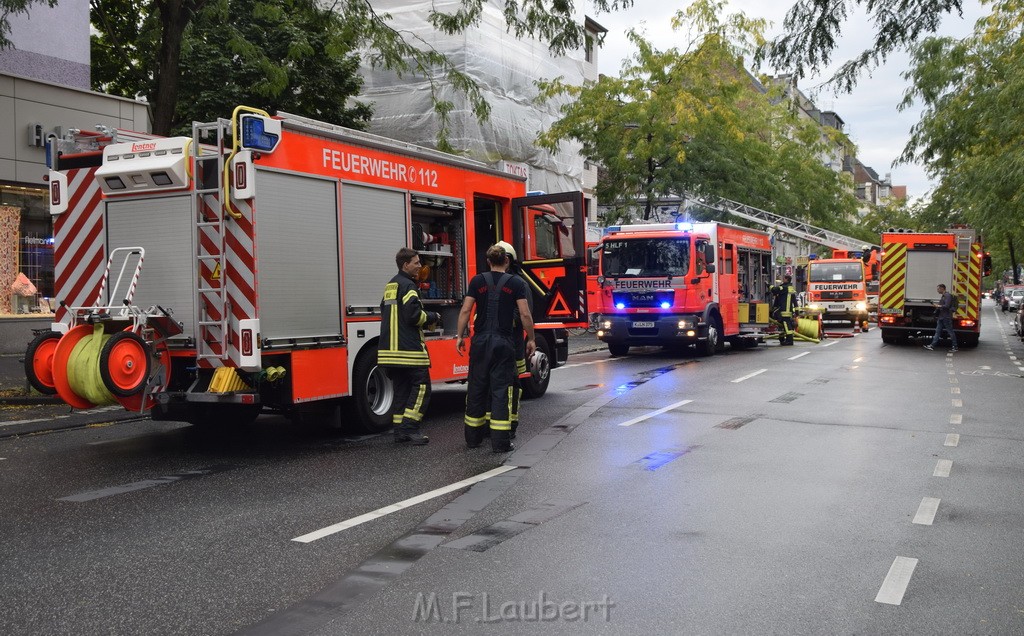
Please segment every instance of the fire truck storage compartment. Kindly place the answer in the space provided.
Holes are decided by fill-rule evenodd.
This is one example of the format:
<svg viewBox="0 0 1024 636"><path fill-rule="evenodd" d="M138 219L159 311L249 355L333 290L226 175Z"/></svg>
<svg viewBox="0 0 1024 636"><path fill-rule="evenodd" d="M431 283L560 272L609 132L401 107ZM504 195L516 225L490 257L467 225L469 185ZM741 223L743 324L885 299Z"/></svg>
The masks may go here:
<svg viewBox="0 0 1024 636"><path fill-rule="evenodd" d="M439 312L442 318L440 332L454 333L457 323L459 308L465 292L465 251L463 243L465 206L461 201L436 198L413 194L411 198L411 227L412 247L418 251L425 271L420 272L424 279L421 285L421 299L427 309Z"/></svg>
<svg viewBox="0 0 1024 636"><path fill-rule="evenodd" d="M367 315L378 312L385 284L397 271L395 255L399 248L405 245L408 234L406 194L400 191L343 183L341 188L342 231L344 267L344 296L346 312L351 315Z"/></svg>
<svg viewBox="0 0 1024 636"><path fill-rule="evenodd" d="M952 281L954 253L950 251L936 251L908 250L906 254L907 258L906 277L904 295L905 301L918 302L933 302L938 301L937 284L945 284L948 291L953 291Z"/></svg>
<svg viewBox="0 0 1024 636"><path fill-rule="evenodd" d="M193 221L192 196L185 195L144 199L107 201L106 208L107 253L116 248L142 246L145 253L137 289L132 304L145 309L156 304L173 312L173 318L185 324L180 338L193 337L195 273L195 229ZM107 286L108 295L117 281L119 263L115 259ZM121 290L128 284L133 271L126 271Z"/></svg>
<svg viewBox="0 0 1024 636"><path fill-rule="evenodd" d="M261 336L266 339L322 337L337 338L341 335L341 314L336 181L258 169L256 176L257 195L254 208L255 248L258 257L257 284Z"/></svg>

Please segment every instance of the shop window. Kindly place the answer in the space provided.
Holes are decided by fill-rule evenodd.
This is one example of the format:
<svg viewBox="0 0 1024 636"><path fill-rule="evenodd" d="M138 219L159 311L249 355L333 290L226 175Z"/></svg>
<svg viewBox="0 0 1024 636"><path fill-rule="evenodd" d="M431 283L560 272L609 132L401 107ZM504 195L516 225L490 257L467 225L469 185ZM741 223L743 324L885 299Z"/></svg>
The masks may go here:
<svg viewBox="0 0 1024 636"><path fill-rule="evenodd" d="M3 247L0 254L0 314L14 314L51 313L48 300L54 293L53 227L48 205L46 190L41 188L0 184L0 241ZM38 291L32 296L12 295L10 287L19 273L23 273Z"/></svg>

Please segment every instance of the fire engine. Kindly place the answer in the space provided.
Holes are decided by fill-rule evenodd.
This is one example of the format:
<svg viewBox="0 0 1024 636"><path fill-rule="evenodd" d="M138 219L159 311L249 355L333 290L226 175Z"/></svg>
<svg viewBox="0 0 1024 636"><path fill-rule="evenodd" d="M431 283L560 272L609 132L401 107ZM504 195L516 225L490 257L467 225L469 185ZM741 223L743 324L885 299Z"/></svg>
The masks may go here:
<svg viewBox="0 0 1024 636"><path fill-rule="evenodd" d="M723 349L726 340L736 347L754 346L762 340L769 323L769 289L772 278L771 245L767 232L716 222L704 223L666 223L609 227L599 246L600 260L601 312L598 322L598 338L607 344L611 355L625 355L631 346L655 345L668 346L695 345L701 355L709 356Z"/></svg>
<svg viewBox="0 0 1024 636"><path fill-rule="evenodd" d="M49 180L55 227L55 286L60 305L51 330L37 335L27 349L26 371L33 386L80 409L116 402L159 419L186 420L197 424L252 421L265 407L296 417L353 422L368 432L389 429L394 388L376 360L383 286L396 270L394 255L401 246L413 247L421 254L420 294L426 309L440 312L442 326L424 335L434 382L465 381L469 363L455 349L457 316L469 277L486 269L485 249L499 239L515 245L532 295L539 353L523 387L529 398L545 393L551 369L567 362L567 327L586 327L583 202L581 192L526 196L525 180L474 161L297 116L238 107L230 119L194 124L192 137L157 138L80 132L52 143Z"/></svg>
<svg viewBox="0 0 1024 636"><path fill-rule="evenodd" d="M865 262L860 258L848 258L844 252L829 258L808 260L807 269L807 307L813 311L820 313L823 320L848 320L852 323L867 323L869 311L865 275Z"/></svg>
<svg viewBox="0 0 1024 636"><path fill-rule="evenodd" d="M984 253L980 239L975 230L965 227L956 227L940 233L888 232L882 234L882 248L878 321L883 341L891 344L917 336L932 336L937 324L936 308L932 305L938 301L937 285L942 284L959 299L959 306L953 318L953 327L961 346L976 347L979 340L982 277L990 274L991 258Z"/></svg>

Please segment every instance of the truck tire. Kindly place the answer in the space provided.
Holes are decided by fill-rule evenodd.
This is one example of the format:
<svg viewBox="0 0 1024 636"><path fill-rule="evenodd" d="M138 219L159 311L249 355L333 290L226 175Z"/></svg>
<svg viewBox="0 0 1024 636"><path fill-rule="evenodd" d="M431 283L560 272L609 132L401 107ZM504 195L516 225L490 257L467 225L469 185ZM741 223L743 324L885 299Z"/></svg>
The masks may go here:
<svg viewBox="0 0 1024 636"><path fill-rule="evenodd" d="M609 343L608 347L610 355L617 357L623 356L627 355L630 347L628 344L616 343Z"/></svg>
<svg viewBox="0 0 1024 636"><path fill-rule="evenodd" d="M24 361L25 374L31 386L44 395L54 395L58 392L54 383L52 367L52 359L57 343L63 334L56 331L46 331L36 336L29 344L26 350Z"/></svg>
<svg viewBox="0 0 1024 636"><path fill-rule="evenodd" d="M537 369L531 368L531 376L521 381L524 398L529 399L539 398L545 394L550 381L551 365L551 358L550 345L545 337L539 335L536 339L538 359Z"/></svg>
<svg viewBox="0 0 1024 636"><path fill-rule="evenodd" d="M883 343L887 344L894 345L898 343L898 338L892 333L888 330L883 328L881 331L881 335Z"/></svg>
<svg viewBox="0 0 1024 636"><path fill-rule="evenodd" d="M706 339L698 341L695 346L698 354L703 357L709 357L714 355L716 351L721 351L721 343L722 339L721 332L721 325L720 321L716 315L711 315L707 328Z"/></svg>
<svg viewBox="0 0 1024 636"><path fill-rule="evenodd" d="M354 429L367 433L379 433L388 431L392 428L391 413L395 398L393 385L384 368L377 365L376 358L376 347L372 346L363 351L356 360L353 371L352 395L349 399L349 416Z"/></svg>

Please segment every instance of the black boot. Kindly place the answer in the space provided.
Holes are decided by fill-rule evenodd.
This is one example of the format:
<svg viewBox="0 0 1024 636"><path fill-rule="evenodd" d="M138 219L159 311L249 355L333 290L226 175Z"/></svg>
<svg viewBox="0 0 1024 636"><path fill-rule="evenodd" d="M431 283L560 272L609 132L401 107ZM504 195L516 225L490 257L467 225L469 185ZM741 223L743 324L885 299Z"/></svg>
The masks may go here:
<svg viewBox="0 0 1024 636"><path fill-rule="evenodd" d="M484 426L478 427L464 426L464 434L467 447L471 449L479 447L481 444L485 435L486 430Z"/></svg>
<svg viewBox="0 0 1024 636"><path fill-rule="evenodd" d="M514 446L511 442L511 432L506 430L505 431L493 430L491 432L492 451L495 453L504 453L514 451Z"/></svg>

